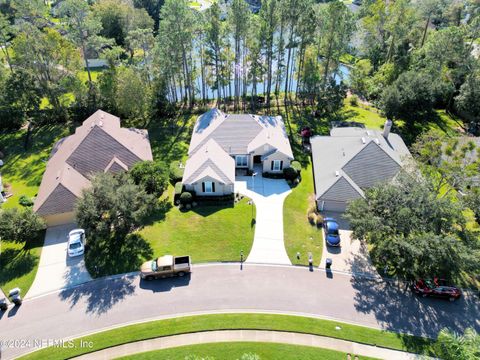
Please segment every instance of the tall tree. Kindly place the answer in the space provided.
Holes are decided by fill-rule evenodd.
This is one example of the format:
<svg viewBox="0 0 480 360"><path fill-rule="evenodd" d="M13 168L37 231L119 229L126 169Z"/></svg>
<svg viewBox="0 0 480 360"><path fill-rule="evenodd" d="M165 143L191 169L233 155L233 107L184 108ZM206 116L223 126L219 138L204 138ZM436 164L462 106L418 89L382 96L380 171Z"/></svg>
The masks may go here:
<svg viewBox="0 0 480 360"><path fill-rule="evenodd" d="M36 81L43 95L47 97L54 109L60 110L62 106L60 99L61 95L69 91L74 84L75 74L79 69L80 61L79 53L73 44L55 30L47 28L43 32L31 26L28 32L24 31L17 35L12 45L14 53L14 64L21 69L29 73Z"/></svg>
<svg viewBox="0 0 480 360"><path fill-rule="evenodd" d="M351 12L343 3L335 1L319 8L318 17L318 34L317 43L319 54L323 59L323 74L322 87L326 88L332 75L337 71L341 56L345 54L346 52L355 26Z"/></svg>
<svg viewBox="0 0 480 360"><path fill-rule="evenodd" d="M193 107L195 94L191 56L193 40L193 34L195 19L192 9L188 5L187 0L167 0L161 10L161 19L159 27L159 35L158 40L165 51L165 56L172 56L179 59L179 63L181 66L181 73L186 95L186 99L191 107Z"/></svg>
<svg viewBox="0 0 480 360"><path fill-rule="evenodd" d="M220 7L216 1L206 12L206 43L207 51L206 49L207 62L212 68L215 79L215 88L217 92L217 106L220 106L222 97L223 80L222 75L222 57L221 53L225 43L224 34L224 29L222 25L221 18ZM226 97L224 93L223 95L224 99Z"/></svg>
<svg viewBox="0 0 480 360"><path fill-rule="evenodd" d="M6 16L2 13L0 13L0 41L1 49L7 62L9 68L13 73L12 62L10 56L9 49L10 41L15 32L15 30Z"/></svg>
<svg viewBox="0 0 480 360"><path fill-rule="evenodd" d="M275 35L278 29L279 13L278 0L265 0L262 5L259 15L260 21L260 30L259 35L262 42L262 46L265 54L266 68L266 75L267 75L265 88L266 92L266 104L269 109L270 107L270 100L272 87L273 75L274 45L274 41Z"/></svg>
<svg viewBox="0 0 480 360"><path fill-rule="evenodd" d="M74 43L75 43L82 49L82 53L87 71L89 84L92 88L92 80L90 66L88 60L88 49L108 43L106 39L99 37L98 35L102 29L101 23L97 17L92 16L92 12L90 7L84 0L65 0L61 5L61 13L68 26L68 34Z"/></svg>
<svg viewBox="0 0 480 360"><path fill-rule="evenodd" d="M228 19L234 43L234 51L235 55L234 68L234 106L236 110L239 109L239 101L241 90L241 75L243 75L245 70L242 54L244 50L248 28L250 11L247 3L243 0L233 0L228 16Z"/></svg>

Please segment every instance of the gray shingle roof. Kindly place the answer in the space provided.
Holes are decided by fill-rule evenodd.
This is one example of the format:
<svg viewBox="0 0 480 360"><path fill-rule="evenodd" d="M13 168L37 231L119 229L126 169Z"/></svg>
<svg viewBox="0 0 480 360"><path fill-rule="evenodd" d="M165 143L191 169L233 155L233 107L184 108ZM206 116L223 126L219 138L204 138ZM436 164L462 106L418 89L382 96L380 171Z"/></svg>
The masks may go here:
<svg viewBox="0 0 480 360"><path fill-rule="evenodd" d="M368 188L381 181L388 180L394 177L398 172L401 166L378 145L374 141L370 141L349 161L341 169L361 188Z"/></svg>
<svg viewBox="0 0 480 360"><path fill-rule="evenodd" d="M363 190L372 186L378 182L389 180L397 174L405 157L410 157L410 152L399 135L391 133L386 140L380 131L357 128L335 128L331 130L331 136L316 136L311 139L313 164L314 169L316 197L325 199L325 195L336 198L330 200L346 201L352 196L359 193L363 196Z"/></svg>
<svg viewBox="0 0 480 360"><path fill-rule="evenodd" d="M345 176L339 176L337 181L318 198L322 200L347 201L362 197L364 192L349 181Z"/></svg>

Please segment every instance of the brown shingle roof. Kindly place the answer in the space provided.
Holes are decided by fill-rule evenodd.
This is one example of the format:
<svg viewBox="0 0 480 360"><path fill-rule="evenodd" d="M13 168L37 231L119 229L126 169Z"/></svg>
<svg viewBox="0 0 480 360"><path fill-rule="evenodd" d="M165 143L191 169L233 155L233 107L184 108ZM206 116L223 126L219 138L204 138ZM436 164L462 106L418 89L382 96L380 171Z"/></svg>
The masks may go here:
<svg viewBox="0 0 480 360"><path fill-rule="evenodd" d="M42 215L70 212L73 208L73 200L81 195L82 190L90 185L88 178L93 172L102 172L109 168L109 170L115 172L125 167L130 168L136 161L153 160L147 130L121 128L119 118L103 111L98 110L78 127L73 135L60 140L54 147L41 183L33 210Z"/></svg>

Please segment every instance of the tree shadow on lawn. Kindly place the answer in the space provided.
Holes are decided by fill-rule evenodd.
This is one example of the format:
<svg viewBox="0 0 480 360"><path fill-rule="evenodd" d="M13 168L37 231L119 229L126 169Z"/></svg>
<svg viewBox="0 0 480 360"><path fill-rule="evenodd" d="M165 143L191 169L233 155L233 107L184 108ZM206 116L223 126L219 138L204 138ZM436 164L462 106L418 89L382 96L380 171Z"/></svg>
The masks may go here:
<svg viewBox="0 0 480 360"><path fill-rule="evenodd" d="M15 279L17 279L31 272L36 266L39 260L37 257L31 254L30 250L24 249L7 249L3 250L0 256L0 284L5 284L10 282Z"/></svg>
<svg viewBox="0 0 480 360"><path fill-rule="evenodd" d="M194 207L189 210L185 210L185 212L190 211L191 211L203 217L207 217L212 215L225 209L232 209L236 206L235 205L233 201L231 202L217 204L215 203L206 203L198 205Z"/></svg>
<svg viewBox="0 0 480 360"><path fill-rule="evenodd" d="M128 234L122 245L117 245L113 239L105 240L99 240L95 242L90 241L92 245L88 248L85 254L85 264L91 276L94 278L105 276L125 273L138 270L140 266L146 259L150 259L153 255L153 251L149 243L138 233Z"/></svg>
<svg viewBox="0 0 480 360"><path fill-rule="evenodd" d="M477 317L480 312L480 303L472 297L463 297L452 303L447 300L431 298L420 298L404 285L399 286L380 281L358 277L351 280L353 288L357 291L354 297L354 305L357 311L367 314L373 314L379 323L387 330L395 332L409 333L414 335L427 337L435 339L441 329L446 327L451 330L463 333L464 329L472 326L476 331L480 331L480 324ZM432 342L405 335L398 334L409 351L420 353L427 351Z"/></svg>

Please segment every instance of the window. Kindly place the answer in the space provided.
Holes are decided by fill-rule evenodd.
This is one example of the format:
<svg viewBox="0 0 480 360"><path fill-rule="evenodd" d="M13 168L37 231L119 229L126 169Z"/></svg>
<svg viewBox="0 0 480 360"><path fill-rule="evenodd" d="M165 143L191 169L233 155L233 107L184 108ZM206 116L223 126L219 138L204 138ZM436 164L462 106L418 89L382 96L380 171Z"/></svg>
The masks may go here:
<svg viewBox="0 0 480 360"><path fill-rule="evenodd" d="M215 184L213 182L207 181L203 183L203 192L206 193L211 193L215 192Z"/></svg>
<svg viewBox="0 0 480 360"><path fill-rule="evenodd" d="M272 170L275 171L281 171L283 166L283 161L279 160L273 160L272 163Z"/></svg>
<svg viewBox="0 0 480 360"><path fill-rule="evenodd" d="M236 166L239 167L247 167L247 156L245 155L237 155L235 156L236 162Z"/></svg>

